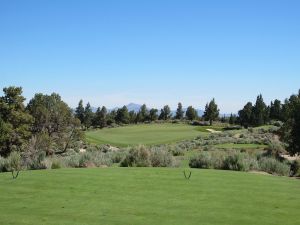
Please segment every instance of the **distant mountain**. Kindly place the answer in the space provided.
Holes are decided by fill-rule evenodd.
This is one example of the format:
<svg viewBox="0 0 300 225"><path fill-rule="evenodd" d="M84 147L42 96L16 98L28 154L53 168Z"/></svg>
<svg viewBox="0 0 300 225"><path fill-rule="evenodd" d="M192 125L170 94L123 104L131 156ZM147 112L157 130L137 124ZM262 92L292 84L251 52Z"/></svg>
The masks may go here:
<svg viewBox="0 0 300 225"><path fill-rule="evenodd" d="M138 112L139 112L140 109L142 105L134 103L130 103L127 105L126 106L129 112L131 111ZM120 106L122 107L116 107L109 110L110 111L116 110L115 111L124 106Z"/></svg>
<svg viewBox="0 0 300 225"><path fill-rule="evenodd" d="M139 111L142 105L133 103L129 103L129 104L125 106L128 108L128 111L132 111L137 112Z"/></svg>

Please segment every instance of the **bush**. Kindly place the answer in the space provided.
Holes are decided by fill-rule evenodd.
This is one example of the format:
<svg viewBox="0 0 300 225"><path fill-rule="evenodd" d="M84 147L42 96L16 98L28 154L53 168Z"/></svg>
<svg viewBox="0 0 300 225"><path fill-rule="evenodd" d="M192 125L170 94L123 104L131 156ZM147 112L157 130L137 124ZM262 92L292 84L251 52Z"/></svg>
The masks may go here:
<svg viewBox="0 0 300 225"><path fill-rule="evenodd" d="M52 161L51 169L59 169L64 167L64 164L62 160L58 158L53 158Z"/></svg>
<svg viewBox="0 0 300 225"><path fill-rule="evenodd" d="M142 145L140 146L131 148L121 162L120 166L123 167L151 167L149 166L158 167L170 167L174 165L175 163L173 156L167 151L165 147L162 146L149 149Z"/></svg>
<svg viewBox="0 0 300 225"><path fill-rule="evenodd" d="M256 158L253 157L247 153L241 153L236 151L232 152L217 151L213 151L211 152L201 152L197 155L191 158L189 164L191 168L202 168L207 169L211 168L216 169L232 170L241 171L247 171L251 170L258 169L258 164Z"/></svg>
<svg viewBox="0 0 300 225"><path fill-rule="evenodd" d="M8 170L11 171L20 171L22 169L21 166L21 158L20 153L14 151L14 152L11 153L7 159Z"/></svg>
<svg viewBox="0 0 300 225"><path fill-rule="evenodd" d="M150 156L150 152L145 146L141 145L141 146L134 147L130 149L128 153L122 161L121 164L122 167L147 167L151 166Z"/></svg>
<svg viewBox="0 0 300 225"><path fill-rule="evenodd" d="M268 173L273 174L284 176L289 176L290 172L290 167L286 164L275 159L276 158L265 157L261 157L263 158L259 159L259 164L260 170L264 171Z"/></svg>
<svg viewBox="0 0 300 225"><path fill-rule="evenodd" d="M83 168L90 167L95 167L106 166L110 166L112 165L112 161L109 157L109 155L101 152L85 152L79 156L79 167L85 167Z"/></svg>
<svg viewBox="0 0 300 225"><path fill-rule="evenodd" d="M69 156L65 158L64 158L66 166L69 167L74 168L78 168L79 166L79 161L80 155L72 155L70 156Z"/></svg>
<svg viewBox="0 0 300 225"><path fill-rule="evenodd" d="M258 168L258 165L256 159L250 157L250 155L246 153L242 153L236 152L229 155L225 158L223 168L226 170L245 171L253 170Z"/></svg>
<svg viewBox="0 0 300 225"><path fill-rule="evenodd" d="M154 167L172 167L174 164L174 160L172 156L169 152L159 149L152 149L150 157L151 165Z"/></svg>
<svg viewBox="0 0 300 225"><path fill-rule="evenodd" d="M200 152L200 153L192 157L191 158L189 164L190 167L193 168L201 168L206 169L213 168L212 160L211 155L209 152Z"/></svg>
<svg viewBox="0 0 300 225"><path fill-rule="evenodd" d="M28 158L26 162L26 166L30 169L35 170L43 169L47 169L47 166L45 161L46 155L47 154L43 151L42 151L40 152L39 152L31 158Z"/></svg>

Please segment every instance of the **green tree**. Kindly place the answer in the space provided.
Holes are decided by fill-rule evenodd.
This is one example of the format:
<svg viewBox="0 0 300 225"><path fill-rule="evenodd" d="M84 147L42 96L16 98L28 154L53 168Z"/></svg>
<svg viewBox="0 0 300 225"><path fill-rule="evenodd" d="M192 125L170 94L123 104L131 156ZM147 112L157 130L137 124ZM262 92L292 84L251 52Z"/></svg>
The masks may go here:
<svg viewBox="0 0 300 225"><path fill-rule="evenodd" d="M212 125L213 121L217 119L219 115L219 110L217 104L215 103L215 99L213 99L209 102L211 103L206 104L204 114L203 116L205 120L210 122L210 125Z"/></svg>
<svg viewBox="0 0 300 225"><path fill-rule="evenodd" d="M252 114L253 118L253 125L258 126L265 125L268 120L268 110L266 104L264 102L262 95L260 94L257 98L255 105L254 105Z"/></svg>
<svg viewBox="0 0 300 225"><path fill-rule="evenodd" d="M158 119L158 115L156 114L158 114L158 110L154 108L153 107L150 111L149 116L150 121L156 121Z"/></svg>
<svg viewBox="0 0 300 225"><path fill-rule="evenodd" d="M116 118L115 119L118 124L128 124L129 122L129 114L128 110L126 106L122 106L124 107L118 109L116 114Z"/></svg>
<svg viewBox="0 0 300 225"><path fill-rule="evenodd" d="M159 120L169 120L171 117L171 110L169 106L167 105L165 105L161 111L159 118Z"/></svg>
<svg viewBox="0 0 300 225"><path fill-rule="evenodd" d="M107 125L109 126L116 122L115 120L116 116L116 110L111 110L107 115Z"/></svg>
<svg viewBox="0 0 300 225"><path fill-rule="evenodd" d="M198 117L197 112L192 106L189 106L186 111L186 116L187 120L191 120L190 121L194 120Z"/></svg>
<svg viewBox="0 0 300 225"><path fill-rule="evenodd" d="M139 113L141 114L139 115L140 121L138 122L146 122L144 121L148 120L149 116L149 112L146 105L144 103L141 107Z"/></svg>
<svg viewBox="0 0 300 225"><path fill-rule="evenodd" d="M178 103L178 106L176 112L175 119L182 120L184 116L184 111L183 110L182 103Z"/></svg>
<svg viewBox="0 0 300 225"><path fill-rule="evenodd" d="M289 99L285 101L284 107L286 111L285 114L285 122L283 128L281 129L282 133L282 137L288 144L288 150L291 155L298 154L300 153L300 112L300 89L298 95L292 95Z"/></svg>
<svg viewBox="0 0 300 225"><path fill-rule="evenodd" d="M91 107L90 103L87 103L87 104L84 110L84 124L87 129L88 129L92 126L92 122L94 117L94 114Z"/></svg>
<svg viewBox="0 0 300 225"><path fill-rule="evenodd" d="M136 111L132 110L129 112L129 123L136 123L137 115L138 114L134 112Z"/></svg>
<svg viewBox="0 0 300 225"><path fill-rule="evenodd" d="M80 123L79 119L75 118L72 111L69 107L61 98L58 94L54 93L50 95L39 94L34 95L34 98L29 101L27 108L30 113L34 119L34 122L32 128L35 137L40 144L36 144L34 148L42 148L48 155L55 154L60 154L65 152L71 144L78 140L81 140L82 134L79 128L80 127Z"/></svg>
<svg viewBox="0 0 300 225"><path fill-rule="evenodd" d="M282 105L280 100L276 99L273 104L273 102L271 102L270 109L270 119L277 120L282 120Z"/></svg>
<svg viewBox="0 0 300 225"><path fill-rule="evenodd" d="M244 107L243 109L238 112L239 116L239 120L240 124L246 128L248 128L252 123L252 116L253 106L251 102L248 102Z"/></svg>
<svg viewBox="0 0 300 225"><path fill-rule="evenodd" d="M31 130L32 118L28 112L26 111L24 103L25 99L22 95L22 87L12 87L5 88L3 89L4 95L0 99L0 131L1 135L0 140L0 155L7 156L13 151L16 150L18 151L23 149L23 148L31 137Z"/></svg>
<svg viewBox="0 0 300 225"><path fill-rule="evenodd" d="M85 110L83 106L83 102L81 99L78 104L78 106L75 110L75 114L76 118L78 118L80 120L81 124L84 124L85 114Z"/></svg>
<svg viewBox="0 0 300 225"><path fill-rule="evenodd" d="M93 120L93 126L96 127L100 127L101 129L105 127L106 127L107 123L107 110L105 106L101 107L103 108L99 107L98 107Z"/></svg>
<svg viewBox="0 0 300 225"><path fill-rule="evenodd" d="M237 120L236 115L233 115L231 112L229 119L229 124L233 125L234 124L235 124Z"/></svg>

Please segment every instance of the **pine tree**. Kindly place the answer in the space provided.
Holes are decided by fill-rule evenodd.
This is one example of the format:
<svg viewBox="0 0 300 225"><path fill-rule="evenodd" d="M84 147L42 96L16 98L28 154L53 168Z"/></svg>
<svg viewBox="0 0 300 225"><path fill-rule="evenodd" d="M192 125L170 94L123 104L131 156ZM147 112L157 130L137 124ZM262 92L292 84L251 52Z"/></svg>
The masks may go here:
<svg viewBox="0 0 300 225"><path fill-rule="evenodd" d="M81 99L78 104L78 106L75 110L75 117L79 119L82 125L84 122L85 110L83 106L83 102Z"/></svg>
<svg viewBox="0 0 300 225"><path fill-rule="evenodd" d="M206 104L205 109L204 115L203 116L205 120L210 122L210 125L212 125L213 121L217 119L219 115L219 110L217 104L215 103L215 99L212 99L209 104Z"/></svg>
<svg viewBox="0 0 300 225"><path fill-rule="evenodd" d="M183 110L182 103L178 103L178 107L176 112L175 119L182 120L184 116L184 111Z"/></svg>
<svg viewBox="0 0 300 225"><path fill-rule="evenodd" d="M257 98L255 105L254 105L252 114L253 116L253 125L258 126L264 125L268 120L269 116L268 117L268 112L266 104L264 103L262 95L260 94Z"/></svg>
<svg viewBox="0 0 300 225"><path fill-rule="evenodd" d="M252 123L252 118L253 106L251 102L248 102L244 107L243 109L238 112L239 116L239 119L240 125L246 127L244 128L248 128Z"/></svg>
<svg viewBox="0 0 300 225"><path fill-rule="evenodd" d="M196 119L198 115L197 116L197 111L191 106L189 106L186 111L186 116L187 120L190 120L191 121Z"/></svg>
<svg viewBox="0 0 300 225"><path fill-rule="evenodd" d="M87 129L89 129L91 127L94 115L94 114L91 107L90 103L87 103L87 104L84 111L84 124Z"/></svg>

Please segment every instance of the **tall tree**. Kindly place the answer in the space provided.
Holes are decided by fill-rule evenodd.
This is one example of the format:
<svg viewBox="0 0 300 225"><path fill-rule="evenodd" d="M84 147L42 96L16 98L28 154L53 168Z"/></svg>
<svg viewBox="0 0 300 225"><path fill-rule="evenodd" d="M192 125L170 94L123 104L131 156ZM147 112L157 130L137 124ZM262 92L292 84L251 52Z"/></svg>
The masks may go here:
<svg viewBox="0 0 300 225"><path fill-rule="evenodd" d="M50 95L36 94L33 99L30 100L27 107L28 110L33 117L34 121L32 128L35 136L40 143L41 141L41 145L35 147L39 148L42 144L42 149L48 154L59 154L65 152L72 142L81 139L82 135L78 128L80 123L78 119L73 116L72 111L69 107L61 98L58 94L54 93Z"/></svg>
<svg viewBox="0 0 300 225"><path fill-rule="evenodd" d="M192 120L191 121L196 119L198 115L197 116L197 111L191 106L189 106L186 111L186 117L188 120Z"/></svg>
<svg viewBox="0 0 300 225"><path fill-rule="evenodd" d="M182 120L184 116L184 113L182 103L178 103L178 106L176 112L175 119Z"/></svg>
<svg viewBox="0 0 300 225"><path fill-rule="evenodd" d="M284 109L285 107L285 122L283 127L281 131L282 131L282 137L288 144L288 150L291 155L298 154L296 153L300 154L300 112L300 89L298 95L292 95L289 99L285 100Z"/></svg>
<svg viewBox="0 0 300 225"><path fill-rule="evenodd" d="M100 127L101 129L105 127L106 127L107 121L107 110L105 106L101 107L103 108L99 107L98 107L93 120L93 126L96 127Z"/></svg>
<svg viewBox="0 0 300 225"><path fill-rule="evenodd" d="M94 114L91 107L90 103L87 103L87 104L84 110L84 124L87 129L89 129L91 127L94 116Z"/></svg>
<svg viewBox="0 0 300 225"><path fill-rule="evenodd" d="M82 125L83 123L84 125L85 111L85 110L83 106L83 100L80 100L76 109L75 110L75 117L79 119Z"/></svg>
<svg viewBox="0 0 300 225"><path fill-rule="evenodd" d="M12 86L4 89L3 88L4 96L0 97L0 131L1 135L0 142L0 155L7 156L14 150L22 150L25 144L27 143L31 136L31 129L32 118L26 110L24 103L25 99L22 95L22 87L16 87Z"/></svg>
<svg viewBox="0 0 300 225"><path fill-rule="evenodd" d="M273 102L271 102L270 109L270 119L277 120L282 120L282 105L280 100L276 99L273 104Z"/></svg>
<svg viewBox="0 0 300 225"><path fill-rule="evenodd" d="M264 102L262 95L260 94L257 98L256 102L253 108L253 115L252 113L253 119L253 124L256 126L260 126L265 124L268 120L268 110L266 104Z"/></svg>
<svg viewBox="0 0 300 225"><path fill-rule="evenodd" d="M236 115L235 115L231 113L229 119L229 124L231 124L231 125L235 124L237 120Z"/></svg>
<svg viewBox="0 0 300 225"><path fill-rule="evenodd" d="M240 124L246 128L248 128L252 123L252 116L253 106L251 102L248 102L244 107L243 109L238 112L239 116L239 120Z"/></svg>
<svg viewBox="0 0 300 225"><path fill-rule="evenodd" d="M144 121L148 120L149 114L146 104L143 104L141 107L139 113L140 113L139 117L140 115L140 121L138 122L146 122Z"/></svg>
<svg viewBox="0 0 300 225"><path fill-rule="evenodd" d="M213 121L217 119L219 115L219 110L217 104L215 103L215 99L213 99L209 102L211 103L206 104L205 109L204 115L203 116L205 120L210 122L210 125L212 125Z"/></svg>
<svg viewBox="0 0 300 225"><path fill-rule="evenodd" d="M153 107L150 111L149 116L150 121L156 121L158 118L158 114L157 116L158 110L154 108Z"/></svg>
<svg viewBox="0 0 300 225"><path fill-rule="evenodd" d="M171 110L169 106L167 105L165 105L161 111L159 118L161 120L169 120L171 117Z"/></svg>
<svg viewBox="0 0 300 225"><path fill-rule="evenodd" d="M118 109L116 114L116 118L115 119L118 124L128 124L129 122L129 114L128 110L126 106L122 106L124 107Z"/></svg>
<svg viewBox="0 0 300 225"><path fill-rule="evenodd" d="M129 123L136 123L137 115L137 113L133 110L132 109L129 113Z"/></svg>

